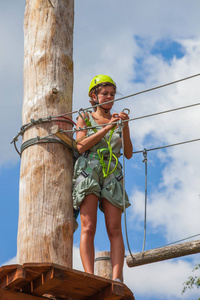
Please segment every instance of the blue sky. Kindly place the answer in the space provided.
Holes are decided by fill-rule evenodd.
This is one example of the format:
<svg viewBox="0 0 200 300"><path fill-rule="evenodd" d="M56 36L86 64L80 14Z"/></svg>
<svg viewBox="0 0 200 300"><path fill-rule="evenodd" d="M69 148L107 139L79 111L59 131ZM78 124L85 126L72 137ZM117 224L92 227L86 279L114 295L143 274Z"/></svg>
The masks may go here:
<svg viewBox="0 0 200 300"><path fill-rule="evenodd" d="M168 1L102 0L100 6L97 0L75 1L74 50L74 79L73 110L89 106L87 92L90 79L97 74L108 74L117 82L119 97L127 95L178 79L199 73L200 57L200 47L199 18L200 2L185 0ZM20 129L23 94L23 20L25 0L15 1L8 0L1 3L0 18L0 31L1 45L0 50L1 126L0 138L1 142L0 161L0 197L1 201L0 216L0 265L16 261L16 246L18 214L20 158L10 142ZM193 235L200 233L200 194L199 185L200 177L199 162L200 141L167 149L148 152L148 197L146 249L151 249ZM181 297L182 283L186 281L194 266L200 259L199 254L191 256L134 268L123 267L125 282L135 294L137 300L184 299L197 299L197 291L187 292ZM198 138L200 122L198 105L196 107L163 115L130 122L131 137L135 151L152 148ZM199 102L199 77L181 83L114 103L114 113L126 107L130 109L130 117L132 118ZM141 152L125 163L126 175L126 188L132 205L127 211L128 232L130 247L133 252L141 252L143 243L144 209L144 186L145 178L143 156ZM96 251L109 250L109 244L104 224L103 214L99 211L97 230L95 241ZM79 254L80 226L74 235L74 268L82 270Z"/></svg>

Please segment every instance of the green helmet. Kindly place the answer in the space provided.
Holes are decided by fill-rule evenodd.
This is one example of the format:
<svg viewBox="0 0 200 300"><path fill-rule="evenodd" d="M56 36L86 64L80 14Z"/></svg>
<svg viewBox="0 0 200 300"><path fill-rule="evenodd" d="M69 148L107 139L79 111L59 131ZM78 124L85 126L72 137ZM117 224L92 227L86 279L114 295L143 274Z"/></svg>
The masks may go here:
<svg viewBox="0 0 200 300"><path fill-rule="evenodd" d="M114 82L110 76L104 75L100 74L102 75L98 75L93 78L91 82L89 88L89 90L88 95L92 89L96 86L102 83L109 83L113 84L116 88L116 83Z"/></svg>

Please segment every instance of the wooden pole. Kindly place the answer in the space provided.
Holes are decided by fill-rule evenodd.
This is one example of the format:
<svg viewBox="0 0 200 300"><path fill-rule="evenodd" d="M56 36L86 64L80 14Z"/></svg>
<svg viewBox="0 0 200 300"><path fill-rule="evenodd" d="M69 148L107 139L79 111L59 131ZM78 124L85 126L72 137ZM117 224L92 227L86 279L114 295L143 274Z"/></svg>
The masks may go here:
<svg viewBox="0 0 200 300"><path fill-rule="evenodd" d="M129 267L133 267L142 265L161 261L170 259L184 256L193 254L200 253L200 240L195 240L197 241L188 242L174 245L161 248L154 249L147 251L134 254L133 255L134 261L130 255L127 256L126 261L126 262Z"/></svg>
<svg viewBox="0 0 200 300"><path fill-rule="evenodd" d="M24 150L21 157L18 234L17 251L17 258L19 265L28 262L51 262L72 268L73 220L73 213L71 193L72 183L73 161L71 151L60 143L46 143L32 145ZM26 0L24 24L24 98L22 116L23 124L29 123L31 120L66 113L72 111L73 67L72 55L73 45L74 0ZM25 131L22 143L38 136L43 137L50 133L50 128L55 122L37 124ZM62 129L71 129L71 124L59 122L66 125Z"/></svg>
<svg viewBox="0 0 200 300"><path fill-rule="evenodd" d="M101 251L96 254L95 261L95 275L97 275L105 278L112 279L113 279L112 264L110 255L110 251ZM123 282L123 275L122 273L120 280Z"/></svg>
<svg viewBox="0 0 200 300"><path fill-rule="evenodd" d="M108 251L101 251L96 254L95 261L95 275L97 275L105 278L112 279L112 265L110 256L110 252Z"/></svg>

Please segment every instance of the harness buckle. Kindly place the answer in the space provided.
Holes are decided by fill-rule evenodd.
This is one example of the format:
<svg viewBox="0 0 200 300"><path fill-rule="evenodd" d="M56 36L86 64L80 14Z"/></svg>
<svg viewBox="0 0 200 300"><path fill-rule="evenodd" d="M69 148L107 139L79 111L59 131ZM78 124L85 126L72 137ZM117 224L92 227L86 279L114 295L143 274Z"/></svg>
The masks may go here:
<svg viewBox="0 0 200 300"><path fill-rule="evenodd" d="M82 176L83 174L84 178L87 178L89 175L89 173L85 170L84 169L81 173Z"/></svg>

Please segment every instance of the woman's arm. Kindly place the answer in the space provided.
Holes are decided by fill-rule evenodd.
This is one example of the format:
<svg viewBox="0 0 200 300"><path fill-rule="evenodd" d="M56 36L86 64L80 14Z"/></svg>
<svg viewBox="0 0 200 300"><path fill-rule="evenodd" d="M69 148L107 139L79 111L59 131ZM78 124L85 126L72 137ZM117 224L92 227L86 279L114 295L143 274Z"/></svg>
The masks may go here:
<svg viewBox="0 0 200 300"><path fill-rule="evenodd" d="M87 130L85 130L77 131L76 138L77 143L77 147L80 153L83 153L91 148L95 145L104 137L107 132L111 130L114 126L114 124L110 124L112 125L105 125L107 126L100 125L104 127L102 128L92 135L88 137L86 137L87 135ZM76 128L78 129L79 127L82 128L85 126L87 127L86 123L80 116L78 119ZM119 119L118 115L116 118L116 114L113 114L109 122L110 123L114 123L118 121Z"/></svg>
<svg viewBox="0 0 200 300"><path fill-rule="evenodd" d="M128 122L124 122L123 125L124 123L123 131L124 147L124 154L127 159L130 159L132 157L133 153L133 148L132 143L130 138L130 134ZM128 120L129 118L127 114L123 112L120 112L119 116L122 120L122 121L124 120Z"/></svg>

